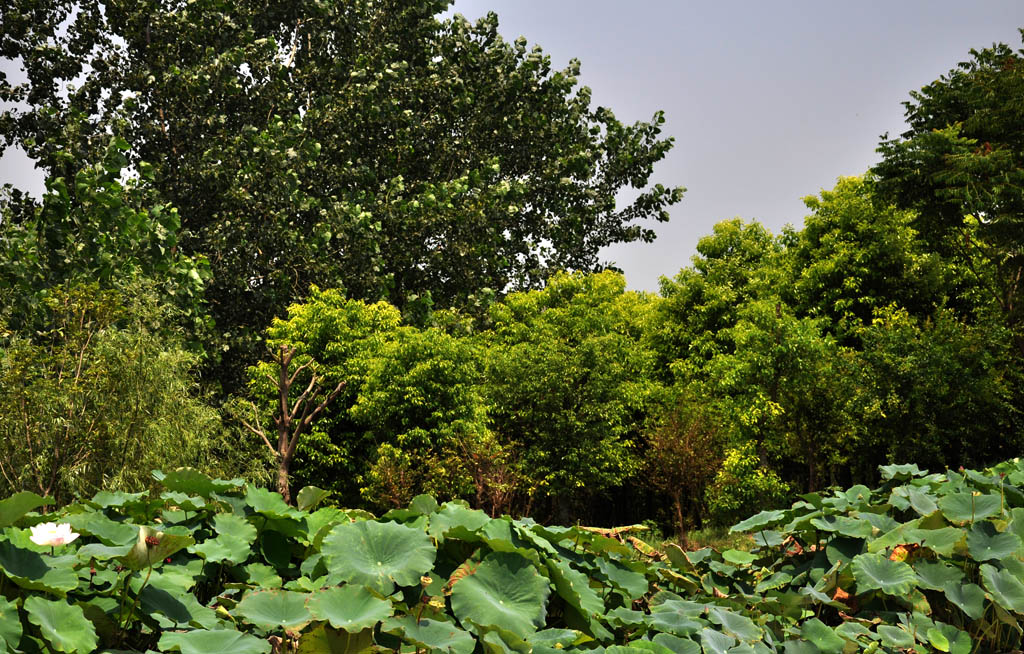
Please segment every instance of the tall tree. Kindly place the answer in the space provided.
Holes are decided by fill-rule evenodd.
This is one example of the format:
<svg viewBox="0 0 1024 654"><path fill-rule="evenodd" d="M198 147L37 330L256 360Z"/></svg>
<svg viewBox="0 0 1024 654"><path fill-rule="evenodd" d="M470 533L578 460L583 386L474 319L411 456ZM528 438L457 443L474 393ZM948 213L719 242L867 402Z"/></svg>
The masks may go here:
<svg viewBox="0 0 1024 654"><path fill-rule="evenodd" d="M44 169L65 175L67 152L76 160L94 160L104 134L121 133L132 145L131 158L153 163L155 193L181 210L183 251L208 255L215 277L206 294L218 325L215 351L224 355L223 381L237 387L243 363L254 361L261 329L313 284L346 288L348 297L389 301L407 313L420 314L431 306L474 305L486 288L496 293L539 286L555 269L601 269L598 251L607 244L654 238L641 219L667 220L667 207L681 198L682 189L647 184L654 166L672 145L660 137L661 113L651 121L624 126L606 107L592 107L589 89L577 85L578 61L557 72L539 48L502 40L494 13L472 25L461 17L438 19L449 0L358 0L351 2L221 2L12 0L3 12L0 56L21 62L29 81L18 86L0 78L0 100L14 105L0 116L3 144L22 146ZM618 208L615 195L627 186L641 191L633 202Z"/></svg>
<svg viewBox="0 0 1024 654"><path fill-rule="evenodd" d="M959 258L988 292L988 301L1000 309L1010 325L1020 326L1024 317L1024 307L1021 302L1024 280L1024 87L1024 52L999 43L990 48L971 51L971 59L911 95L911 99L904 103L909 129L897 138L884 138L879 149L883 160L874 168L883 197L901 207L918 210L917 228L936 251ZM1024 352L1024 339L1018 337L1018 346Z"/></svg>

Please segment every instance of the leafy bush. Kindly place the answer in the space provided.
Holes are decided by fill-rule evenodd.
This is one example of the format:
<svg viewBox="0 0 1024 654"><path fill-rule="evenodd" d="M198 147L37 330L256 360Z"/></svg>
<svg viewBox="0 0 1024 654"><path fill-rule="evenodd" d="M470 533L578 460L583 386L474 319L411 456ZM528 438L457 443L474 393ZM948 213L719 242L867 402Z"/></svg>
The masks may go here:
<svg viewBox="0 0 1024 654"><path fill-rule="evenodd" d="M754 443L749 442L728 449L720 469L706 492L706 500L711 521L717 524L730 524L745 516L765 508L777 506L782 503L789 492L789 486L773 471L763 466L760 461Z"/></svg>

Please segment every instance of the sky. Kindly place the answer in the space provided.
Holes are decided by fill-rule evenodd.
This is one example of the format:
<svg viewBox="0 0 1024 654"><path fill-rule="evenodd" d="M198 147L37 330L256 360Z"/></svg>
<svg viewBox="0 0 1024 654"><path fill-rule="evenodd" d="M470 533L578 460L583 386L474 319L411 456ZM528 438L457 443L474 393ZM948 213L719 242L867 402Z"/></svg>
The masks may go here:
<svg viewBox="0 0 1024 654"><path fill-rule="evenodd" d="M921 88L969 57L970 48L984 48L998 41L1022 47L1018 27L1024 27L1024 0L862 0L850 3L805 0L688 2L671 0L456 0L453 11L474 20L492 10L498 14L501 33L510 41L522 35L551 55L554 67L563 68L573 56L582 62L580 82L592 88L594 104L610 107L623 122L646 121L659 109L665 111L664 135L675 138L675 147L655 169L651 182L688 188L685 198L672 208L670 222L655 225L658 236L654 242L610 246L602 252L602 260L623 268L630 289L656 291L660 275L671 277L689 263L700 238L711 233L714 223L735 217L759 221L775 232L788 223L800 228L806 211L801 198L833 187L838 177L863 174L878 159L875 151L881 134L903 132L903 103L911 90ZM0 183L11 182L39 193L43 185L24 157L11 152L0 159Z"/></svg>
<svg viewBox="0 0 1024 654"><path fill-rule="evenodd" d="M592 88L594 103L610 107L622 121L649 120L657 109L665 110L664 134L675 138L675 147L656 168L651 181L688 188L685 198L672 208L670 222L656 225L657 240L605 248L602 258L623 268L630 288L655 291L661 275L672 277L690 261L700 237L710 234L715 223L735 217L757 220L775 232L788 223L800 228L806 211L801 198L833 187L838 177L863 174L876 160L880 134L904 132L902 103L910 94L969 58L970 48L985 48L998 41L1021 48L1020 27L1024 27L1023 0L861 0L855 3L801 0L689 2L674 0L455 0L454 10L473 20L493 10L499 15L499 31L510 41L521 35L544 48L558 69L574 57L582 62L580 82Z"/></svg>

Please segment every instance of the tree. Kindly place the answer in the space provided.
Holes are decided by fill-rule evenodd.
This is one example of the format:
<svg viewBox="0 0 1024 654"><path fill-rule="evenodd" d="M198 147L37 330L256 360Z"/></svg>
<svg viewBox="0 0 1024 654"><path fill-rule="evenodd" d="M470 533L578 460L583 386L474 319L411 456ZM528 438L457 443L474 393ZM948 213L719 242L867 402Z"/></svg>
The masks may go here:
<svg viewBox="0 0 1024 654"><path fill-rule="evenodd" d="M212 349L224 357L218 376L229 387L239 387L244 366L256 360L261 329L313 284L346 289L349 298L385 299L409 315L421 316L432 306L474 306L484 294L537 287L556 269L600 270L599 250L612 243L654 239L642 219L668 220L667 207L681 199L682 189L647 184L654 166L672 145L660 137L661 113L648 122L624 126L607 107L591 107L589 89L577 86L578 62L556 72L540 49L501 39L493 13L473 25L460 16L439 20L448 0L360 0L345 3L147 2L130 4L102 0L68 3L13 0L4 11L0 56L20 62L29 80L18 87L0 79L0 101L11 103L0 119L4 144L22 146L47 172L68 178L66 152L75 161L95 160L103 134L116 133L132 143L131 160L151 162L155 198L180 208L183 253L209 256L214 275L205 295L218 326ZM617 208L615 195L626 187L640 190L634 202Z"/></svg>
<svg viewBox="0 0 1024 654"><path fill-rule="evenodd" d="M543 290L512 294L492 307L493 330L481 335L486 345L486 394L494 431L502 443L509 443L518 454L528 491L546 503L540 510L552 510L563 523L575 517L586 517L584 503L626 483L639 470L644 421L660 388L653 378L654 354L642 344L642 333L650 318L655 298L626 290L623 276L609 271L597 274L566 274L554 276Z"/></svg>
<svg viewBox="0 0 1024 654"><path fill-rule="evenodd" d="M1015 51L1001 43L990 48L971 51L971 59L914 93L904 105L909 129L897 138L885 138L878 147L883 159L874 169L882 197L900 207L917 210L916 228L935 251L958 259L988 293L988 299L1014 328L1021 324L1024 312L1020 298L1024 264L1024 124L1020 107L1024 89L1024 51ZM1024 353L1024 340L1018 336L1018 347Z"/></svg>
<svg viewBox="0 0 1024 654"><path fill-rule="evenodd" d="M262 478L264 460L238 444L224 431L217 411L200 400L193 374L199 359L184 348L181 335L174 327L173 311L148 282L135 282L117 289L100 289L97 283L48 288L40 309L49 317L39 323L47 326L32 338L0 327L0 495L27 490L54 497L58 505L103 490L139 491L154 485L151 470L193 466L216 476L234 476L241 473L255 480Z"/></svg>

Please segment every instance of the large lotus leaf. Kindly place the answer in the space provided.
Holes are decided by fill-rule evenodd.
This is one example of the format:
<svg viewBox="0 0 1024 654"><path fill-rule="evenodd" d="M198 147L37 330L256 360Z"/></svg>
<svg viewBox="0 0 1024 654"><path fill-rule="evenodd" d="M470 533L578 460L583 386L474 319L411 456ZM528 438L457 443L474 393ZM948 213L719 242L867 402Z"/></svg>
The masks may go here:
<svg viewBox="0 0 1024 654"><path fill-rule="evenodd" d="M395 609L390 601L377 597L361 585L350 584L342 587L334 587L312 594L307 603L307 608L316 619L328 621L332 627L354 633L373 627L378 623L392 616Z"/></svg>
<svg viewBox="0 0 1024 654"><path fill-rule="evenodd" d="M0 644L6 643L7 651L15 651L22 635L22 626L17 605L0 596Z"/></svg>
<svg viewBox="0 0 1024 654"><path fill-rule="evenodd" d="M110 546L97 543L91 543L80 548L76 551L76 555L82 563L87 563L94 559L97 560L106 560L123 556L132 550L134 543Z"/></svg>
<svg viewBox="0 0 1024 654"><path fill-rule="evenodd" d="M877 631L883 645L900 649L907 649L912 647L915 642L914 636L903 628L889 625L878 625Z"/></svg>
<svg viewBox="0 0 1024 654"><path fill-rule="evenodd" d="M803 623L801 627L800 635L805 639L812 643L824 654L842 654L846 643L844 639L837 635L833 629L816 618L813 618Z"/></svg>
<svg viewBox="0 0 1024 654"><path fill-rule="evenodd" d="M135 525L112 520L100 512L90 511L90 512L68 515L65 521L71 525L74 531L94 536L106 545L115 546L129 544L133 544L137 541L139 528Z"/></svg>
<svg viewBox="0 0 1024 654"><path fill-rule="evenodd" d="M976 495L970 492L952 492L939 499L939 506L944 516L953 523L964 523L983 519L998 514L1002 505L1002 499L999 494L992 493Z"/></svg>
<svg viewBox="0 0 1024 654"><path fill-rule="evenodd" d="M192 545L188 550L197 554L210 563L227 562L238 564L244 563L252 554L250 543L229 534L222 534L214 538L209 539L200 544Z"/></svg>
<svg viewBox="0 0 1024 654"><path fill-rule="evenodd" d="M63 597L68 592L78 587L79 581L77 573L70 565L59 565L51 567L48 562L54 560L35 552L17 547L7 541L0 541L0 567L15 584L26 589L52 592Z"/></svg>
<svg viewBox="0 0 1024 654"><path fill-rule="evenodd" d="M850 562L856 556L864 552L865 548L865 540L858 538L836 537L829 540L825 548L826 558L831 565L835 565L839 563L845 564Z"/></svg>
<svg viewBox="0 0 1024 654"><path fill-rule="evenodd" d="M952 556L957 549L962 553L965 547L966 533L964 529L956 527L944 527L931 529L918 529L913 531L914 542L918 542L922 547L926 547L938 554L945 556Z"/></svg>
<svg viewBox="0 0 1024 654"><path fill-rule="evenodd" d="M322 625L311 631L303 634L295 654L359 654L368 650L374 645L374 633L372 629L367 629L353 634L342 630L336 630L326 625Z"/></svg>
<svg viewBox="0 0 1024 654"><path fill-rule="evenodd" d="M247 543L251 543L256 539L257 533L256 527L242 516L234 513L218 513L213 520L215 531L219 534L231 536Z"/></svg>
<svg viewBox="0 0 1024 654"><path fill-rule="evenodd" d="M289 629L297 629L311 621L312 617L305 604L310 594L281 590L262 590L247 592L233 612L252 624L264 627L283 627Z"/></svg>
<svg viewBox="0 0 1024 654"><path fill-rule="evenodd" d="M213 479L196 469L188 467L180 467L165 475L159 471L153 471L153 476L165 486L168 490L172 491L199 495L209 500L214 493L223 493L240 487L245 483L243 479L236 478L231 480Z"/></svg>
<svg viewBox="0 0 1024 654"><path fill-rule="evenodd" d="M615 645L610 646L605 649L605 654L646 654L652 652L655 654L673 654L672 650L662 645L647 641L638 640L630 642L627 646Z"/></svg>
<svg viewBox="0 0 1024 654"><path fill-rule="evenodd" d="M164 531L159 531L146 526L140 526L136 543L132 550L120 559L126 567L135 570L139 570L162 563L166 558L181 550L195 543L194 539L190 536Z"/></svg>
<svg viewBox="0 0 1024 654"><path fill-rule="evenodd" d="M470 654L476 646L476 641L471 634L461 629L453 623L424 619L417 620L414 616L406 615L387 620L382 626L383 631L397 635L407 642L432 651L449 652L453 654Z"/></svg>
<svg viewBox="0 0 1024 654"><path fill-rule="evenodd" d="M916 464L892 464L890 465L880 465L879 469L882 475L882 480L903 479L908 479L912 477L919 477L927 474L927 470L921 471Z"/></svg>
<svg viewBox="0 0 1024 654"><path fill-rule="evenodd" d="M985 594L981 587L974 584L950 581L943 588L947 598L961 609L973 620L980 618L984 612L984 606Z"/></svg>
<svg viewBox="0 0 1024 654"><path fill-rule="evenodd" d="M857 622L847 621L835 627L835 634L850 641L857 641L861 637L875 638L873 633L862 624Z"/></svg>
<svg viewBox="0 0 1024 654"><path fill-rule="evenodd" d="M324 538L333 526L342 522L342 521L349 522L344 512L334 507L325 507L309 514L305 518L307 535L301 540L312 545L316 548L320 547Z"/></svg>
<svg viewBox="0 0 1024 654"><path fill-rule="evenodd" d="M1024 583L1007 570L1000 570L989 564L983 564L980 568L983 582L993 600L1007 610L1024 613Z"/></svg>
<svg viewBox="0 0 1024 654"><path fill-rule="evenodd" d="M447 502L437 511L429 515L429 522L428 533L435 538L443 538L446 532L460 526L469 532L476 532L490 522L491 518L483 511L471 509L459 502Z"/></svg>
<svg viewBox="0 0 1024 654"><path fill-rule="evenodd" d="M578 631L569 629L549 628L528 635L526 640L530 645L560 649L566 648L582 639L587 641L587 637Z"/></svg>
<svg viewBox="0 0 1024 654"><path fill-rule="evenodd" d="M280 494L272 491L249 484L246 488L245 501L254 511L270 518L278 518L301 519L303 514L288 505Z"/></svg>
<svg viewBox="0 0 1024 654"><path fill-rule="evenodd" d="M750 532L762 529L769 526L774 526L785 520L787 513L780 510L770 510L768 511L763 511L740 522L734 525L730 528L730 532Z"/></svg>
<svg viewBox="0 0 1024 654"><path fill-rule="evenodd" d="M751 619L741 614L732 612L722 608L713 608L708 611L708 617L712 622L720 625L723 632L742 641L754 641L762 638L764 632Z"/></svg>
<svg viewBox="0 0 1024 654"><path fill-rule="evenodd" d="M932 590L942 590L949 582L960 583L964 580L964 573L960 569L941 561L937 562L919 561L913 566L918 576L920 587Z"/></svg>
<svg viewBox="0 0 1024 654"><path fill-rule="evenodd" d="M701 643L705 654L725 654L736 644L736 640L730 636L721 633L711 628L704 628L700 633Z"/></svg>
<svg viewBox="0 0 1024 654"><path fill-rule="evenodd" d="M191 495L182 492L166 491L160 494L160 498L170 507L176 507L178 510L186 512L194 512L207 506L207 499L197 495ZM164 515L166 516L169 509L165 509Z"/></svg>
<svg viewBox="0 0 1024 654"><path fill-rule="evenodd" d="M97 492L88 503L104 509L111 508L118 508L136 506L140 504L146 503L145 498L149 495L146 492L128 493L121 491L108 491L105 490Z"/></svg>
<svg viewBox="0 0 1024 654"><path fill-rule="evenodd" d="M547 582L527 559L515 553L494 552L486 556L474 573L460 579L452 588L451 601L453 614L463 623L468 620L483 626L496 626L525 636L543 625L546 613L546 603L550 590Z"/></svg>
<svg viewBox="0 0 1024 654"><path fill-rule="evenodd" d="M418 585L421 576L432 569L437 550L427 535L422 531L395 523L382 523L374 521L353 522L336 525L324 540L322 548L329 572L342 580L366 585L384 594L393 592L395 584L402 586Z"/></svg>
<svg viewBox="0 0 1024 654"><path fill-rule="evenodd" d="M1014 533L1001 533L997 532L993 523L986 521L973 524L968 534L968 549L972 558L979 562L983 561L1000 560L1013 554L1021 545L1021 539Z"/></svg>
<svg viewBox="0 0 1024 654"><path fill-rule="evenodd" d="M579 611L588 621L604 614L605 610L604 602L590 585L589 577L584 574L573 569L566 562L552 558L547 560L547 567L557 594L564 600Z"/></svg>
<svg viewBox="0 0 1024 654"><path fill-rule="evenodd" d="M86 654L93 652L97 648L98 639L94 626L85 616L81 607L69 604L64 601L50 601L37 596L32 596L25 599L24 607L30 622L38 626L43 637L51 649L62 652L79 652Z"/></svg>
<svg viewBox="0 0 1024 654"><path fill-rule="evenodd" d="M651 627L658 631L669 633L679 636L688 636L696 634L708 625L707 621L699 617L704 611L704 605L684 600L670 599L651 606L651 613L647 616L647 620Z"/></svg>
<svg viewBox="0 0 1024 654"><path fill-rule="evenodd" d="M597 565L599 570L612 585L622 590L632 599L636 599L648 593L648 582L646 576L627 567L621 562L605 558L598 558Z"/></svg>
<svg viewBox="0 0 1024 654"><path fill-rule="evenodd" d="M652 641L666 647L676 654L701 654L701 648L700 644L693 640L676 636L666 633L659 633L653 637Z"/></svg>
<svg viewBox="0 0 1024 654"><path fill-rule="evenodd" d="M37 508L54 503L54 499L50 497L44 497L28 491L24 491L15 494L5 499L0 502L0 528L13 525L27 513Z"/></svg>
<svg viewBox="0 0 1024 654"><path fill-rule="evenodd" d="M755 593L763 593L769 590L778 589L783 587L790 583L793 579L792 575L786 572L777 572L759 582L755 588Z"/></svg>
<svg viewBox="0 0 1024 654"><path fill-rule="evenodd" d="M184 632L176 632L170 631L164 632L157 645L161 651L177 650L184 654L212 654L216 652L221 652L233 654L269 654L272 648L269 641L231 629L222 629L208 630L203 629Z"/></svg>
<svg viewBox="0 0 1024 654"><path fill-rule="evenodd" d="M427 515L433 513L438 510L439 506L436 499L432 496L428 494L420 494L413 498L409 505L409 509L423 515Z"/></svg>
<svg viewBox="0 0 1024 654"><path fill-rule="evenodd" d="M166 584L159 586L153 584L151 578L151 582L142 588L138 594L142 611L152 616L160 615L164 617L163 628L178 628L191 625L206 628L215 628L219 623L214 610L201 604L195 595ZM137 584L132 583L133 590L138 590Z"/></svg>
<svg viewBox="0 0 1024 654"><path fill-rule="evenodd" d="M951 625L936 623L935 627L927 629L925 635L929 644L937 650L951 654L970 654L973 648L972 640L967 633Z"/></svg>
<svg viewBox="0 0 1024 654"><path fill-rule="evenodd" d="M331 491L312 486L306 486L299 491L296 498L296 502L297 508L301 511L310 511L333 493Z"/></svg>
<svg viewBox="0 0 1024 654"><path fill-rule="evenodd" d="M876 589L890 595L900 596L909 594L916 584L917 576L909 565L901 561L893 561L880 554L868 553L855 556L851 565L856 582L858 594Z"/></svg>
<svg viewBox="0 0 1024 654"><path fill-rule="evenodd" d="M280 588L283 583L281 576L277 574L276 569L265 564L259 563L251 563L244 566L242 569L246 583L265 589ZM313 556L321 556L318 554Z"/></svg>

